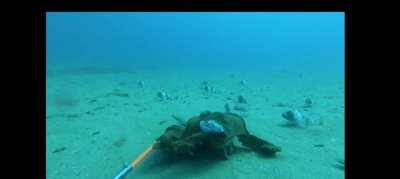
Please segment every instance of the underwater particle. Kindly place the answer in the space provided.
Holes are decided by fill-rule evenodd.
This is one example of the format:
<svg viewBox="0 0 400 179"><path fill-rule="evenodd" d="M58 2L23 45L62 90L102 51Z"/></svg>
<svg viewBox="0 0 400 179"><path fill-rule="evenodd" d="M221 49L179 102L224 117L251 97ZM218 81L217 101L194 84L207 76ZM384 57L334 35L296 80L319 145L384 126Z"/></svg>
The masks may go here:
<svg viewBox="0 0 400 179"><path fill-rule="evenodd" d="M287 120L288 124L289 124L296 127L304 127L308 125L308 120L299 110L295 109L294 110L290 110L283 113L282 116L283 118Z"/></svg>
<svg viewBox="0 0 400 179"><path fill-rule="evenodd" d="M167 122L164 120L161 121L157 124L161 125Z"/></svg>
<svg viewBox="0 0 400 179"><path fill-rule="evenodd" d="M58 153L63 151L67 149L68 148L64 146L59 148L58 148L52 151L52 153Z"/></svg>
<svg viewBox="0 0 400 179"><path fill-rule="evenodd" d="M247 100L241 95L239 95L238 98L237 102L240 103L247 104Z"/></svg>
<svg viewBox="0 0 400 179"><path fill-rule="evenodd" d="M138 88L144 88L144 81L139 81L137 84Z"/></svg>

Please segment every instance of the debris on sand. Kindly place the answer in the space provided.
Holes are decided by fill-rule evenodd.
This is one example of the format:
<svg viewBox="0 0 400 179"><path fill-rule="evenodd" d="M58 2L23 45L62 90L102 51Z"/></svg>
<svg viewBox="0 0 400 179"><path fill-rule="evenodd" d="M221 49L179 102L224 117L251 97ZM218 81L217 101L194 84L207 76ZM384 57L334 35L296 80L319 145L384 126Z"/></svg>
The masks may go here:
<svg viewBox="0 0 400 179"><path fill-rule="evenodd" d="M202 87L202 89L205 94L209 94L216 93L216 92L215 88L212 87L207 84L209 83L205 83Z"/></svg>
<svg viewBox="0 0 400 179"><path fill-rule="evenodd" d="M308 120L299 110L295 109L294 110L290 110L283 113L282 116L283 118L287 120L288 124L295 127L306 127L308 124Z"/></svg>
<svg viewBox="0 0 400 179"><path fill-rule="evenodd" d="M240 83L241 86L243 87L247 87L247 82L245 80L241 80Z"/></svg>
<svg viewBox="0 0 400 179"><path fill-rule="evenodd" d="M305 98L303 108L311 108L313 103L311 99L312 98Z"/></svg>
<svg viewBox="0 0 400 179"><path fill-rule="evenodd" d="M245 105L241 105L237 104L238 105L235 105L233 109L237 111L241 111L244 112L248 111L248 109Z"/></svg>
<svg viewBox="0 0 400 179"><path fill-rule="evenodd" d="M137 84L138 88L144 88L144 81L139 81Z"/></svg>
<svg viewBox="0 0 400 179"><path fill-rule="evenodd" d="M164 91L161 91L157 92L157 98L161 101L168 100L169 98L168 94Z"/></svg>
<svg viewBox="0 0 400 179"><path fill-rule="evenodd" d="M241 95L239 95L238 98L237 102L240 103L247 104L247 100Z"/></svg>
<svg viewBox="0 0 400 179"><path fill-rule="evenodd" d="M211 93L212 92L212 88L209 86L207 85L203 87L203 90L207 93Z"/></svg>
<svg viewBox="0 0 400 179"><path fill-rule="evenodd" d="M295 109L284 112L282 115L283 118L286 119L289 125L295 127L305 127L313 125L323 125L323 119L318 115L314 113L307 113L307 115L306 115L303 113L307 111L301 111L297 109Z"/></svg>

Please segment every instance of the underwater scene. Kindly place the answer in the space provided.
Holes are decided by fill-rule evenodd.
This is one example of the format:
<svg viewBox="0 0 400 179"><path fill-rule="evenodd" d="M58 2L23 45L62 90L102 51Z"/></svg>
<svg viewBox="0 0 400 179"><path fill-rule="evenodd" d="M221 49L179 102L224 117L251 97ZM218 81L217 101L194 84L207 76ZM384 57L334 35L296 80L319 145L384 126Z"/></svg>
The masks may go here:
<svg viewBox="0 0 400 179"><path fill-rule="evenodd" d="M47 12L46 17L46 177L50 179L68 179L72 178L93 179L136 179L243 179L344 179L344 65L344 13L340 12Z"/></svg>

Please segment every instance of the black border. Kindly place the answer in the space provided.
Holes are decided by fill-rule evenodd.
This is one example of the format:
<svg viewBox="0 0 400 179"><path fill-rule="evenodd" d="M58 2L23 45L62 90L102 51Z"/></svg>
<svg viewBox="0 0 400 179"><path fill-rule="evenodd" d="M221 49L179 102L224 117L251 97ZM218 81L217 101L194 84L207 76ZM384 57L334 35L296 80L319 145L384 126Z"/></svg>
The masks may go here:
<svg viewBox="0 0 400 179"><path fill-rule="evenodd" d="M32 158L31 176L35 178L46 178L46 169L45 164L46 158L45 147L46 143L45 139L46 133L45 118L45 111L46 65L45 61L46 53L45 39L46 35L46 28L45 24L46 20L46 12L109 12L137 11L144 12L155 11L166 12L257 12L345 12L345 143L345 156L346 160L345 173L346 178L352 178L351 158L353 153L350 151L354 146L352 141L350 128L353 128L352 116L353 104L350 99L353 93L353 81L350 77L354 74L352 69L353 67L353 10L351 2L343 0L275 0L264 2L260 1L256 2L243 2L235 1L227 2L215 1L211 3L203 3L194 1L188 2L124 2L120 3L114 2L106 2L102 1L73 3L69 1L63 2L44 2L33 4L30 15L31 19L32 37L31 59L30 64L32 68L31 78L34 87L32 91L33 100L31 111L33 115L34 119L30 121L32 126L31 130L32 134L29 134L33 147L31 151Z"/></svg>

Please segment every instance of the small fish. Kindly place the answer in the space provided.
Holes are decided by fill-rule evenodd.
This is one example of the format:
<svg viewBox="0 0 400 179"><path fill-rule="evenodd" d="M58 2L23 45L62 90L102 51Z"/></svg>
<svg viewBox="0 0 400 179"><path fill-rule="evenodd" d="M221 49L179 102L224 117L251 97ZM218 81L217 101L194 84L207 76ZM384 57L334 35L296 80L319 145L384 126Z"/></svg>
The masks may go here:
<svg viewBox="0 0 400 179"><path fill-rule="evenodd" d="M93 99L88 102L89 103L93 103L97 101L97 99Z"/></svg>
<svg viewBox="0 0 400 179"><path fill-rule="evenodd" d="M86 114L90 115L94 115L96 114L90 111L87 111Z"/></svg>
<svg viewBox="0 0 400 179"><path fill-rule="evenodd" d="M314 147L324 147L324 144L315 144Z"/></svg>
<svg viewBox="0 0 400 179"><path fill-rule="evenodd" d="M119 139L112 144L116 147L121 147L126 143L126 139L122 138L120 139Z"/></svg>
<svg viewBox="0 0 400 179"><path fill-rule="evenodd" d="M109 96L111 95L113 96L124 97L129 97L129 94L127 93L113 92L111 93L106 94Z"/></svg>
<svg viewBox="0 0 400 179"><path fill-rule="evenodd" d="M67 114L66 117L69 118L75 118L79 117L79 114Z"/></svg>
<svg viewBox="0 0 400 179"><path fill-rule="evenodd" d="M274 107L285 107L289 105L287 103L279 102L278 103L271 105Z"/></svg>
<svg viewBox="0 0 400 179"><path fill-rule="evenodd" d="M105 109L105 106L99 106L101 107L97 107L92 110L95 111Z"/></svg>
<svg viewBox="0 0 400 179"><path fill-rule="evenodd" d="M52 151L52 153L56 153L61 152L67 149L66 147L62 147L58 148Z"/></svg>

